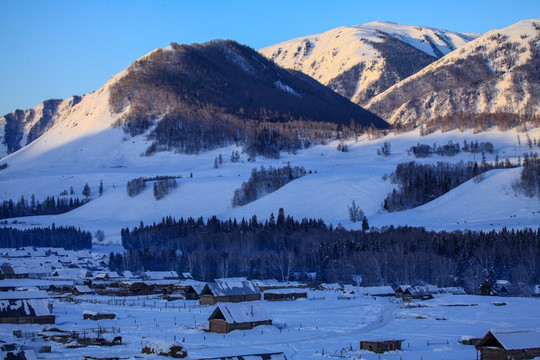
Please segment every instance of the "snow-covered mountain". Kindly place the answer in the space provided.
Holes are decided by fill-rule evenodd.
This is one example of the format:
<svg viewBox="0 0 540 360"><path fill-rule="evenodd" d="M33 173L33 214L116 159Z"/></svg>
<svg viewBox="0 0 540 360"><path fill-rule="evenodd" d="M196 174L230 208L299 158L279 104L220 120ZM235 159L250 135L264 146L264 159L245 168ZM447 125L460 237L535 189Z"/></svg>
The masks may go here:
<svg viewBox="0 0 540 360"><path fill-rule="evenodd" d="M487 160L514 158L530 150L524 145L525 134L511 130L503 132L494 129L478 134L471 131L436 132L422 138L418 129L412 132L378 138L365 134L354 138L334 140L288 152L282 151L279 158L250 157L238 143L224 141L222 145L192 153L164 149L148 156L147 151L154 141L153 133L163 114L149 119L153 123L142 133L129 134L121 124L136 104L143 109L166 109L153 98L136 97L141 91L131 92L134 84L139 86L143 67L155 71L155 56L203 56L208 49L188 48L179 54L168 54L174 49L166 48L148 55L128 69L110 79L102 88L84 96L74 105L62 102L45 132L31 143L0 159L0 201L30 198L33 193L40 202L48 196L63 196L73 188L75 196L82 198L83 187L87 182L91 189L90 202L64 214L27 217L7 220L10 226L27 227L58 225L73 226L92 231L104 230L106 240L119 241L121 228L158 222L165 216L182 217L209 217L215 215L221 219L257 217L264 220L281 208L296 218L322 218L325 222L357 229L361 224L350 222L348 208L353 200L362 208L372 226L407 225L424 226L431 229L491 229L495 228L535 226L539 223L540 207L537 200L515 193L511 184L519 178L519 169L501 169L490 171L480 183L470 181L452 190L445 195L422 206L401 212L387 213L382 210L383 200L396 186L383 178L395 170L397 164L417 159L406 151L416 143L489 141L494 144L494 154L487 154ZM245 206L233 207L231 201L236 190L249 179L253 168L268 167L280 168L288 163L292 166L304 166L308 174ZM152 178L158 176L176 176L179 186L159 201L154 198L151 186L135 197L129 197L126 188L127 182L139 177ZM259 66L224 50L229 54L238 77L250 77L249 66ZM259 86L267 91L288 94L285 86L277 86L273 76L282 72L268 73ZM478 160L478 154L461 153L453 158L429 157L424 162ZM142 91L157 91L167 100L175 95L176 87L156 87ZM300 92L296 84L310 84L301 80L290 80L292 74L283 75L281 84ZM387 158L376 154L385 141L391 143L391 153ZM540 139L540 129L531 129L528 134L532 139ZM111 92L120 91L117 102L111 100ZM241 159L232 161L230 156L238 150ZM102 180L104 193L99 196L98 187ZM294 133L294 122L284 123ZM347 147L348 151L337 151L338 145ZM213 69L226 65L218 60ZM215 166L220 154L224 163ZM183 129L167 129L182 134ZM204 94L199 87L194 93ZM219 47L210 50L221 52Z"/></svg>
<svg viewBox="0 0 540 360"><path fill-rule="evenodd" d="M457 115L490 114L517 114L529 119L540 114L540 19L526 20L500 30L493 30L466 44L380 94L369 102L368 108L392 123L411 124L421 124L436 118L451 118Z"/></svg>
<svg viewBox="0 0 540 360"><path fill-rule="evenodd" d="M47 100L32 109L24 110L16 110L10 113L0 117L0 156L2 157L17 150L33 141L40 136L52 126L58 118L58 114L67 112L80 101L81 97L75 96L66 100Z"/></svg>
<svg viewBox="0 0 540 360"><path fill-rule="evenodd" d="M389 22L378 21L360 25L333 29L323 33L294 39L261 49L260 52L281 66L301 71L333 89L342 95L363 106L372 98L398 82L417 72L429 64L479 36L479 34L461 33L421 26L402 25Z"/></svg>

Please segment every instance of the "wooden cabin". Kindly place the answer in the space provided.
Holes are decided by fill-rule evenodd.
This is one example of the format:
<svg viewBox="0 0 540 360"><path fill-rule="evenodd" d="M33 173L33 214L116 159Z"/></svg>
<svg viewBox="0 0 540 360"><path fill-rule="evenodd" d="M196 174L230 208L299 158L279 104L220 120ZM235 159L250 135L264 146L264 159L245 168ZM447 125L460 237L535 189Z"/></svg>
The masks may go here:
<svg viewBox="0 0 540 360"><path fill-rule="evenodd" d="M360 342L360 349L365 350L371 351L375 353L383 353L388 351L401 350L401 343L405 340L369 340Z"/></svg>
<svg viewBox="0 0 540 360"><path fill-rule="evenodd" d="M264 300L273 301L280 301L295 300L299 298L307 298L307 290L303 289L294 289L289 288L285 289L269 289L264 292Z"/></svg>
<svg viewBox="0 0 540 360"><path fill-rule="evenodd" d="M73 287L72 294L76 296L90 294L92 293L92 290L86 285L77 285Z"/></svg>
<svg viewBox="0 0 540 360"><path fill-rule="evenodd" d="M411 285L400 285L395 288L395 297L398 298L402 298L402 296L405 290L412 287Z"/></svg>
<svg viewBox="0 0 540 360"><path fill-rule="evenodd" d="M480 360L508 360L506 359L518 360L533 359L540 356L540 332L528 331L501 332L489 331L480 341L476 346L477 351L480 351Z"/></svg>
<svg viewBox="0 0 540 360"><path fill-rule="evenodd" d="M272 325L272 320L261 304L218 304L216 308L209 317L209 331L219 333L227 333L234 330L248 330L260 325Z"/></svg>
<svg viewBox="0 0 540 360"><path fill-rule="evenodd" d="M401 296L403 301L420 300L426 300L433 299L433 294L438 292L433 289L429 287L423 286L414 286L416 287L412 287L405 289Z"/></svg>
<svg viewBox="0 0 540 360"><path fill-rule="evenodd" d="M185 296L183 297L187 300L198 300L200 299L200 295L203 289L206 284L200 283L202 284L187 284L181 285L181 289L180 292Z"/></svg>
<svg viewBox="0 0 540 360"><path fill-rule="evenodd" d="M4 292L0 293L0 323L15 324L55 324L55 317L52 313L52 307L50 306L48 294L44 291L14 291L12 292Z"/></svg>
<svg viewBox="0 0 540 360"><path fill-rule="evenodd" d="M240 302L261 300L261 292L254 282L243 278L231 278L227 279L218 279L213 283L209 283L205 285L200 293L200 298L199 300L201 305L213 305L219 302Z"/></svg>

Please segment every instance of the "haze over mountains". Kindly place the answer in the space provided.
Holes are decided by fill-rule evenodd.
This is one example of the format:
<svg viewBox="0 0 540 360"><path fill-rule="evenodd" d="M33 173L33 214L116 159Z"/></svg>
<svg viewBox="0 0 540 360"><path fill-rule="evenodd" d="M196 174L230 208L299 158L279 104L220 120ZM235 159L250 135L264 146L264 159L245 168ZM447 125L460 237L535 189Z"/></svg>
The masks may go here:
<svg viewBox="0 0 540 360"><path fill-rule="evenodd" d="M332 30L324 34L292 40L260 51L278 63L296 70L285 70L252 49L232 41L215 41L199 45L174 45L146 55L91 94L64 100L51 100L25 111L19 110L0 118L0 164L7 167L0 171L0 201L35 195L38 200L74 189L74 196L79 196L86 182L93 188L90 202L63 215L20 218L18 226L47 226L53 223L105 230L106 235L117 240L121 228L159 220L165 216L238 218L256 215L263 219L282 207L295 217L323 218L327 222L357 229L358 225L350 221L347 210L353 200L362 207L372 226L406 224L445 229L520 227L537 225L540 211L537 200L515 193L511 184L519 179L519 169L500 169L489 171L485 181L466 183L427 204L403 212L387 213L381 208L386 195L397 186L387 179L398 163L416 160L408 150L419 143L492 142L496 152L486 155L486 161L513 160L531 149L525 145L525 135L532 141L540 137L538 126L538 25L540 20L529 20L482 36L381 22ZM245 206L232 207L232 196L257 166L283 167L285 163L305 167L309 174ZM387 120L396 124L417 125L441 118L451 122L453 114L467 115L485 113L510 114L512 127L521 124L521 128L500 132L489 125L473 130L475 122L442 128L463 130L421 136L420 127L403 134L385 135L374 128L388 128ZM179 186L161 200L154 199L151 188L132 198L126 192L126 182L143 176L151 184L160 176L176 176ZM422 161L480 161L480 154L462 153L452 158L434 156ZM376 155L386 141L392 146L388 157ZM359 104L367 106L368 111L323 86L319 81ZM100 180L105 184L102 197L96 193ZM316 81L296 69L315 76Z"/></svg>

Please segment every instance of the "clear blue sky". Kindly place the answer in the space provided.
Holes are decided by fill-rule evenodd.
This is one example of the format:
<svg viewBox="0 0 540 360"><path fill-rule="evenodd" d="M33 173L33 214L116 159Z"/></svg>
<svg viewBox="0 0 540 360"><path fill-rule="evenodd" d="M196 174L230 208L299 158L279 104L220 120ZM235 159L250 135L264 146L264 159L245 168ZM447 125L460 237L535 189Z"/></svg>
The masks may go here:
<svg viewBox="0 0 540 360"><path fill-rule="evenodd" d="M540 17L540 0L456 0L452 1L380 0L347 0L309 1L279 0L227 1L192 0L178 1L148 0L98 0L88 1L64 0L0 0L0 116L14 110L30 108L49 98L66 98L76 94L80 95L99 89L110 77L124 69L138 58L156 48L166 46L171 42L191 44L216 39L232 39L257 49L297 37L318 33L340 26L354 25L379 20L393 21L400 24L429 26L464 32L485 32L494 28L503 28L521 20Z"/></svg>

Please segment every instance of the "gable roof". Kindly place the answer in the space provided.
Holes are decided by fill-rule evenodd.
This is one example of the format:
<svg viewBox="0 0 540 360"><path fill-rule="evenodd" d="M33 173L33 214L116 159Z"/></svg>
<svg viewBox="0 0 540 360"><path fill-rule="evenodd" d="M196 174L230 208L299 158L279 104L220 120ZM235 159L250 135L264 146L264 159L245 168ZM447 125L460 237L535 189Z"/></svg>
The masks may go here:
<svg viewBox="0 0 540 360"><path fill-rule="evenodd" d="M499 332L497 331L489 331L480 341L476 346L478 348L485 346L494 346L493 341L497 342L500 347L508 350L512 350L540 348L540 332L528 331Z"/></svg>
<svg viewBox="0 0 540 360"><path fill-rule="evenodd" d="M219 304L207 320L215 319L221 314L228 323L240 323L264 321L270 320L272 319L261 304L226 303L228 304Z"/></svg>
<svg viewBox="0 0 540 360"><path fill-rule="evenodd" d="M248 295L261 294L260 290L253 281L247 280L244 278L232 278L228 279L215 279L219 282L210 283L206 284L200 294L206 294L210 293L214 296L221 296L244 295Z"/></svg>
<svg viewBox="0 0 540 360"><path fill-rule="evenodd" d="M147 271L143 274L150 280L157 280L174 279L178 279L179 277L178 273L175 271Z"/></svg>
<svg viewBox="0 0 540 360"><path fill-rule="evenodd" d="M372 287L358 287L355 289L359 294L364 295L387 295L394 294L394 291L391 286L374 286Z"/></svg>
<svg viewBox="0 0 540 360"><path fill-rule="evenodd" d="M37 316L47 316L51 315L51 311L49 307L49 303L47 299L28 299L20 300L8 299L0 300L0 317L14 317Z"/></svg>
<svg viewBox="0 0 540 360"><path fill-rule="evenodd" d="M93 291L86 285L76 285L74 288L74 290L76 290L80 293L87 293L89 294Z"/></svg>
<svg viewBox="0 0 540 360"><path fill-rule="evenodd" d="M49 296L47 292L42 290L38 290L34 291L16 291L0 292L0 300L13 300L34 299L49 299Z"/></svg>

